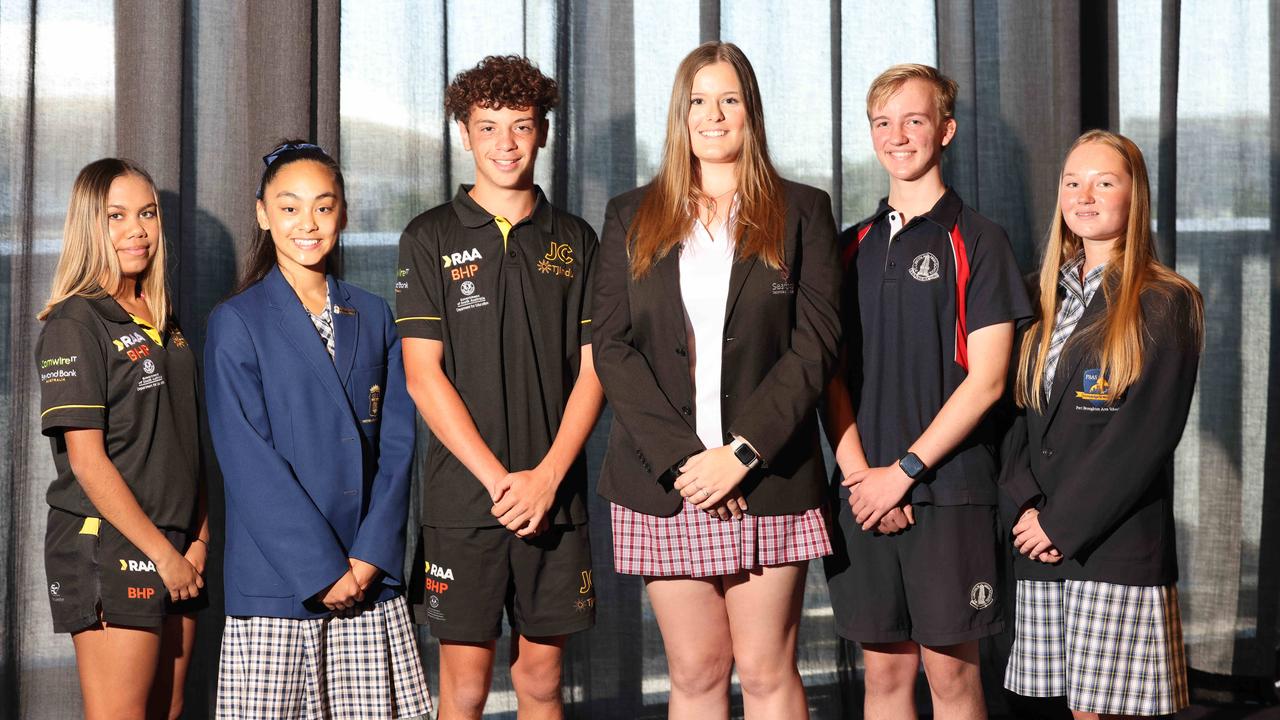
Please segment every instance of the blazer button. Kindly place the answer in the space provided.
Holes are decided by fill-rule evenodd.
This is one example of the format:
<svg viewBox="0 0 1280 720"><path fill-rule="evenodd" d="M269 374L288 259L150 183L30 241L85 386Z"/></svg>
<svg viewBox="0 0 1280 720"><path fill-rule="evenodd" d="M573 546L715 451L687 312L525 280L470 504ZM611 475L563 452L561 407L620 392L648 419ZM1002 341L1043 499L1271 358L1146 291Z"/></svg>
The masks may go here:
<svg viewBox="0 0 1280 720"><path fill-rule="evenodd" d="M1041 452L1044 457L1049 458L1053 457L1054 451L1050 448L1043 448Z"/></svg>
<svg viewBox="0 0 1280 720"><path fill-rule="evenodd" d="M687 350L683 347L677 347L674 352L679 356L683 357L687 356Z"/></svg>
<svg viewBox="0 0 1280 720"><path fill-rule="evenodd" d="M681 413L686 416L690 416L692 414L692 410L687 406L681 406Z"/></svg>

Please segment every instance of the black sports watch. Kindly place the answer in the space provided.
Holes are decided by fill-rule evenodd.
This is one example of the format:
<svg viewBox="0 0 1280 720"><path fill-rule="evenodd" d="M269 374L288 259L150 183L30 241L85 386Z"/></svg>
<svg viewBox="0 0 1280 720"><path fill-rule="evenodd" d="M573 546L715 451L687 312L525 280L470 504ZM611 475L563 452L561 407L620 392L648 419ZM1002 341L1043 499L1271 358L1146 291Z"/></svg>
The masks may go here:
<svg viewBox="0 0 1280 720"><path fill-rule="evenodd" d="M736 438L731 444L734 456L747 468L752 470L760 461L754 450L742 438Z"/></svg>
<svg viewBox="0 0 1280 720"><path fill-rule="evenodd" d="M898 465L909 478L916 479L928 469L918 456L911 452L908 452L899 460Z"/></svg>

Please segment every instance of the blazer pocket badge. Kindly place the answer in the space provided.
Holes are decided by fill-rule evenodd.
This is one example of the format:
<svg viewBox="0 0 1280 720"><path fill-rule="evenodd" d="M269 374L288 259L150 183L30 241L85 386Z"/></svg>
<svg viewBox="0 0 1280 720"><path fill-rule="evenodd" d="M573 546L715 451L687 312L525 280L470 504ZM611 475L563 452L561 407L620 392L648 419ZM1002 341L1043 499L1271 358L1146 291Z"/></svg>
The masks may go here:
<svg viewBox="0 0 1280 720"><path fill-rule="evenodd" d="M375 384L369 388L369 400L368 417L361 422L366 423L370 423L377 422L381 408L382 396L382 391L379 385Z"/></svg>

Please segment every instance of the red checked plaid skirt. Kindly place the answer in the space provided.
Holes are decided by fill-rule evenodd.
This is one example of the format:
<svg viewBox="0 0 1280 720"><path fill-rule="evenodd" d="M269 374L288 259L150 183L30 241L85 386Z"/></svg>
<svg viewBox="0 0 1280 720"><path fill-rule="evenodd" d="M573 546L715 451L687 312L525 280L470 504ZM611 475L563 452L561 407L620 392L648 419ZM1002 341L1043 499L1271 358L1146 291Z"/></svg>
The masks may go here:
<svg viewBox="0 0 1280 720"><path fill-rule="evenodd" d="M611 518L615 571L619 573L662 577L679 576L702 577L733 574L742 571L809 560L832 553L822 509L816 508L797 514L774 516L743 515L741 519L722 520L711 516L685 500L681 512L669 517L648 515L611 503Z"/></svg>

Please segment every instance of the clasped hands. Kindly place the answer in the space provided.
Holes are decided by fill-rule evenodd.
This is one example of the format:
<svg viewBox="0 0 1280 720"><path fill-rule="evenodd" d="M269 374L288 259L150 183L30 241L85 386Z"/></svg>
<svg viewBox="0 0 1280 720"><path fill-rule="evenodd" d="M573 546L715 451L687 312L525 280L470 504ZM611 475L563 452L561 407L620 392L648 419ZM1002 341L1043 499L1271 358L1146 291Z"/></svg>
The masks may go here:
<svg viewBox="0 0 1280 720"><path fill-rule="evenodd" d="M554 471L541 464L533 469L509 473L488 487L492 502L491 513L505 527L521 538L533 537L544 531L549 523L549 511L554 502L559 484Z"/></svg>
<svg viewBox="0 0 1280 720"><path fill-rule="evenodd" d="M842 484L850 489L849 502L853 516L863 531L874 531L888 535L898 533L915 524L914 513L911 504L903 504L902 500L914 482L896 463L889 466L856 470L845 475Z"/></svg>
<svg viewBox="0 0 1280 720"><path fill-rule="evenodd" d="M747 503L738 487L747 474L749 469L734 455L732 446L727 445L705 450L690 457L679 467L674 486L681 496L699 509L721 519L740 518L747 509Z"/></svg>
<svg viewBox="0 0 1280 720"><path fill-rule="evenodd" d="M338 580L316 595L325 607L337 615L347 617L353 615L355 606L364 600L364 593L381 574L380 570L374 565L355 558L348 558L349 569Z"/></svg>
<svg viewBox="0 0 1280 720"><path fill-rule="evenodd" d="M1060 563L1063 557L1061 553L1053 544L1043 529L1039 521L1039 510L1035 508L1028 508L1023 511L1013 529L1013 544L1020 554L1037 561L1048 564Z"/></svg>

